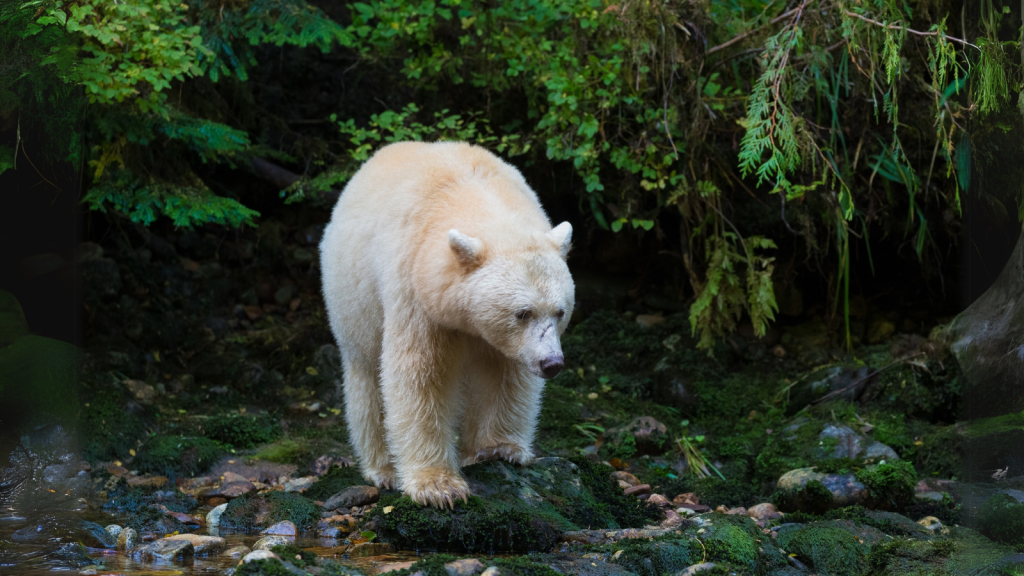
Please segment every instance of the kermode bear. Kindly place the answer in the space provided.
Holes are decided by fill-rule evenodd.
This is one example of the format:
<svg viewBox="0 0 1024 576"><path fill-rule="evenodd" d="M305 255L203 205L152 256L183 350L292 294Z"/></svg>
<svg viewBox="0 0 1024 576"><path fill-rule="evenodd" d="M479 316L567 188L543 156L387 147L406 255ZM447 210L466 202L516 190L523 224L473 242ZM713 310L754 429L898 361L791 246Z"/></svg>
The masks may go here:
<svg viewBox="0 0 1024 576"><path fill-rule="evenodd" d="M397 487L419 504L447 507L471 493L458 468L483 459L498 457L517 464L529 464L544 380L556 376L564 365L560 339L574 308L574 286L566 261L572 230L568 222L552 227L535 194L518 171L484 149L467 144L406 142L385 146L361 167L342 192L320 246L324 294L330 325L342 353L347 424L365 478L380 487Z"/></svg>

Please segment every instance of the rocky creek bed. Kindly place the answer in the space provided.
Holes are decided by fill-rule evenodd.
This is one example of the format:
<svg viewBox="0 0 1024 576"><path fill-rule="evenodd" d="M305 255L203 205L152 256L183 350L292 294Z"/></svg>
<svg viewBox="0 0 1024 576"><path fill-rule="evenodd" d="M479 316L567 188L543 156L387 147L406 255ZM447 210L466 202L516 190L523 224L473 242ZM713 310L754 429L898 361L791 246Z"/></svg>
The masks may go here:
<svg viewBox="0 0 1024 576"><path fill-rule="evenodd" d="M580 312L562 340L568 368L547 384L533 464L522 468L491 460L464 469L475 496L447 512L418 507L398 493L368 487L355 469L341 411L339 354L324 321L315 253L320 227L269 222L257 232L226 237L194 230L158 235L132 226L79 248L88 317L77 390L50 372L30 373L33 384L17 401L23 412L50 416L5 427L0 450L0 573L31 574L67 569L89 574L392 575L396 576L713 575L1017 574L1024 547L1024 478L1013 478L1013 441L965 467L971 438L957 422L964 384L941 321L910 305L891 312L852 301L854 354L842 350L823 317L791 301L780 325L759 339L745 326L708 356L694 349L690 326L678 303L656 295L636 296L617 284L577 276ZM0 297L1 353L9 341L38 345L14 301Z"/></svg>

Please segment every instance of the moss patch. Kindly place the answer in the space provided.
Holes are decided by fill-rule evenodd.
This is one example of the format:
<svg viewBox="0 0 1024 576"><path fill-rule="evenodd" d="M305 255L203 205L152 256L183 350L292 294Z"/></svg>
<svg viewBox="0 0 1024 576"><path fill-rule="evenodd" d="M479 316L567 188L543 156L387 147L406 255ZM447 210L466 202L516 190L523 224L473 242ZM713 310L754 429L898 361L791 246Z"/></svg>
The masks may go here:
<svg viewBox="0 0 1024 576"><path fill-rule="evenodd" d="M242 565L234 572L235 576L294 576L293 572L286 567L280 560L270 559L256 560Z"/></svg>
<svg viewBox="0 0 1024 576"><path fill-rule="evenodd" d="M291 544L281 545L272 547L271 551L276 554L283 560L292 564L300 568L316 565L317 556L313 551L303 550Z"/></svg>
<svg viewBox="0 0 1024 576"><path fill-rule="evenodd" d="M282 431L276 419L268 415L252 415L229 414L215 416L203 425L207 437L239 449L250 449L262 444L273 442L281 436Z"/></svg>
<svg viewBox="0 0 1024 576"><path fill-rule="evenodd" d="M309 530L317 523L321 516L322 509L310 500L298 494L275 491L264 494L248 494L231 501L221 517L221 526L232 529L251 531L257 528L269 526L280 521L292 521L300 531Z"/></svg>
<svg viewBox="0 0 1024 576"><path fill-rule="evenodd" d="M356 485L369 485L355 466L346 467L332 467L325 475L320 478L308 489L304 492L305 496L313 500L324 501L346 488Z"/></svg>
<svg viewBox="0 0 1024 576"><path fill-rule="evenodd" d="M208 438L200 437L168 436L158 436L149 440L140 450L132 466L142 472L150 472L174 478L180 475L192 477L205 471L225 453L224 445Z"/></svg>
<svg viewBox="0 0 1024 576"><path fill-rule="evenodd" d="M873 548L868 558L868 563L872 573L881 576L936 576L950 573L946 569L947 562L957 549L957 544L951 540L929 541L919 541L902 538L880 544Z"/></svg>
<svg viewBox="0 0 1024 576"><path fill-rule="evenodd" d="M561 507L564 515L580 528L638 528L660 521L663 513L652 507L647 507L637 498L625 495L611 475L615 471L611 467L593 462L581 457L569 459L578 467L582 484L588 494L584 494L582 501L565 502Z"/></svg>
<svg viewBox="0 0 1024 576"><path fill-rule="evenodd" d="M898 509L914 502L914 488L918 479L916 471L911 463L904 461L896 462L879 464L875 466L865 468L856 472L856 478L870 490L871 498L877 506Z"/></svg>
<svg viewBox="0 0 1024 576"><path fill-rule="evenodd" d="M869 547L859 542L857 538L847 531L833 526L825 526L809 524L787 530L781 530L776 543L788 553L796 554L799 559L809 564L822 576L860 576L865 570Z"/></svg>

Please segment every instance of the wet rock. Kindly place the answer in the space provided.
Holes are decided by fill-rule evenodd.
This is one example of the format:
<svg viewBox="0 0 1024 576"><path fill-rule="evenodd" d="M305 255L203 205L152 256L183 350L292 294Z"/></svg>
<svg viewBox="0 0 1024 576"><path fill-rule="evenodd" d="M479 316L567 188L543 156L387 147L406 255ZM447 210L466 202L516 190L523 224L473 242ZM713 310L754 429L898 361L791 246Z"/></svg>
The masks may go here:
<svg viewBox="0 0 1024 576"><path fill-rule="evenodd" d="M672 506L672 503L664 496L660 494L652 494L647 500L647 505L651 505L660 507L664 508L668 508Z"/></svg>
<svg viewBox="0 0 1024 576"><path fill-rule="evenodd" d="M820 513L828 509L868 503L869 493L866 487L855 478L853 474L827 474L815 472L813 468L804 468L788 472L779 479L776 486L780 499L777 503L788 512L796 510L813 513Z"/></svg>
<svg viewBox="0 0 1024 576"><path fill-rule="evenodd" d="M864 458L867 459L893 461L899 460L899 455L890 447L880 442L872 442L865 450Z"/></svg>
<svg viewBox="0 0 1024 576"><path fill-rule="evenodd" d="M349 553L352 558L356 558L378 556L395 553L395 549L393 545L389 543L366 542L357 544L350 549Z"/></svg>
<svg viewBox="0 0 1024 576"><path fill-rule="evenodd" d="M342 508L350 508L354 506L363 506L377 502L379 498L379 491L376 487L368 486L351 486L328 499L323 505L324 509L331 510Z"/></svg>
<svg viewBox="0 0 1024 576"><path fill-rule="evenodd" d="M1022 233L1014 251L994 284L951 323L943 336L943 340L948 341L971 391L971 402L965 406L964 421L1015 413L1024 410L1024 395L1020 394L1020 383L1024 381L1024 233Z"/></svg>
<svg viewBox="0 0 1024 576"><path fill-rule="evenodd" d="M261 538L254 544L252 548L254 551L263 550L269 550L275 546L282 545L288 545L293 543L294 539L279 535L269 535Z"/></svg>
<svg viewBox="0 0 1024 576"><path fill-rule="evenodd" d="M919 501L928 501L941 502L944 498L944 494L940 492L934 491L929 491L925 492L915 492L915 498Z"/></svg>
<svg viewBox="0 0 1024 576"><path fill-rule="evenodd" d="M355 529L357 523L356 519L349 515L336 515L321 520L317 525L316 530L318 535L322 537L337 538L343 537Z"/></svg>
<svg viewBox="0 0 1024 576"><path fill-rule="evenodd" d="M317 476L309 476L305 477L297 478L287 480L284 484L284 492L303 492L311 486L317 480Z"/></svg>
<svg viewBox="0 0 1024 576"><path fill-rule="evenodd" d="M145 476L131 476L126 479L127 484L132 487L159 489L166 485L168 481L167 477L159 476L143 475Z"/></svg>
<svg viewBox="0 0 1024 576"><path fill-rule="evenodd" d="M141 539L135 529L127 527L120 532L116 541L116 549L124 551L131 551L138 547L141 543Z"/></svg>
<svg viewBox="0 0 1024 576"><path fill-rule="evenodd" d="M257 549L248 553L243 557L242 562L246 564L259 560L264 560L275 559L279 560L278 556L269 550L265 549Z"/></svg>
<svg viewBox="0 0 1024 576"><path fill-rule="evenodd" d="M260 533L270 535L291 536L293 537L297 535L298 531L294 523L286 521L276 523Z"/></svg>
<svg viewBox="0 0 1024 576"><path fill-rule="evenodd" d="M605 437L612 442L621 442L631 436L635 444L638 455L651 454L660 454L663 450L665 444L668 440L667 427L650 416L643 416L634 419L624 426L610 429L606 432Z"/></svg>
<svg viewBox="0 0 1024 576"><path fill-rule="evenodd" d="M251 549L248 547L243 545L239 545L227 549L221 553L221 556L237 558L243 557L250 553Z"/></svg>
<svg viewBox="0 0 1024 576"><path fill-rule="evenodd" d="M224 539L219 537L213 536L193 534L179 534L167 537L164 539L173 540L182 540L190 542L193 547L195 555L208 555L215 554L225 549L226 543Z"/></svg>
<svg viewBox="0 0 1024 576"><path fill-rule="evenodd" d="M483 571L485 566L479 560L472 558L468 558L446 563L445 568L449 576L472 576Z"/></svg>
<svg viewBox="0 0 1024 576"><path fill-rule="evenodd" d="M120 525L112 524L105 527L105 529L110 535L116 539L119 535L123 529Z"/></svg>
<svg viewBox="0 0 1024 576"><path fill-rule="evenodd" d="M481 576L501 576L501 570L494 566L490 566L483 572Z"/></svg>
<svg viewBox="0 0 1024 576"><path fill-rule="evenodd" d="M215 494L230 499L237 498L246 494L248 494L256 490L255 484L247 480L231 482L225 482Z"/></svg>
<svg viewBox="0 0 1024 576"><path fill-rule="evenodd" d="M665 519L658 526L662 528L673 528L682 524L685 520L683 515L674 510L665 510Z"/></svg>
<svg viewBox="0 0 1024 576"><path fill-rule="evenodd" d="M218 505L214 508L207 514L206 518L206 522L208 526L219 526L221 516L227 507L227 503Z"/></svg>
<svg viewBox="0 0 1024 576"><path fill-rule="evenodd" d="M824 441L830 438L835 443L835 447L827 457L837 459L843 458L848 459L855 459L863 450L863 438L858 434L848 427L827 424L819 435L819 441Z"/></svg>
<svg viewBox="0 0 1024 576"><path fill-rule="evenodd" d="M688 567L680 572L678 576L694 576L694 575L704 571L714 569L716 566L716 564L711 562L702 562L704 563L695 564Z"/></svg>
<svg viewBox="0 0 1024 576"><path fill-rule="evenodd" d="M137 548L131 552L131 556L136 559L146 561L158 560L173 561L181 561L194 556L195 551L192 543L188 540L178 539L164 538Z"/></svg>
<svg viewBox="0 0 1024 576"><path fill-rule="evenodd" d="M152 386L140 380L133 380L129 379L122 382L137 401L145 405L151 404L158 396L157 390Z"/></svg>
<svg viewBox="0 0 1024 576"><path fill-rule="evenodd" d="M102 526L96 523L87 521L80 521L79 526L78 535L84 545L93 548L115 549L116 539Z"/></svg>
<svg viewBox="0 0 1024 576"><path fill-rule="evenodd" d="M393 562L383 563L377 566L376 569L375 574L380 575L409 568L416 563L413 561L409 561L405 562Z"/></svg>

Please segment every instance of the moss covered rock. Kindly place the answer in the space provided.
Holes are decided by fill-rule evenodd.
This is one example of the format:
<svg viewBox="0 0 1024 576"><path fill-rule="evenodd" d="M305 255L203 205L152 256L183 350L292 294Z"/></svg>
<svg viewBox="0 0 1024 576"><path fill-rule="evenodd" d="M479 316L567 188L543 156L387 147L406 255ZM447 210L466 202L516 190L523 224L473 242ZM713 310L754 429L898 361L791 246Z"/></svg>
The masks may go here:
<svg viewBox="0 0 1024 576"><path fill-rule="evenodd" d="M811 566L821 576L859 576L865 571L870 547L859 538L846 526L839 526L832 522L816 523L787 527L779 530L779 535L776 543L785 551L796 556L799 560Z"/></svg>
<svg viewBox="0 0 1024 576"><path fill-rule="evenodd" d="M976 522L981 533L995 541L1011 545L1024 545L1024 505L1008 494L996 494L985 502L977 513Z"/></svg>
<svg viewBox="0 0 1024 576"><path fill-rule="evenodd" d="M133 464L139 471L159 474L173 478L177 476L194 476L205 471L225 453L224 446L218 442L204 437L164 436L156 436L143 445Z"/></svg>
<svg viewBox="0 0 1024 576"><path fill-rule="evenodd" d="M249 494L232 500L222 514L220 520L220 527L238 530L250 531L260 528L265 528L280 521L290 521L301 531L312 529L320 518L321 508L312 501L298 494L275 491L264 494Z"/></svg>

